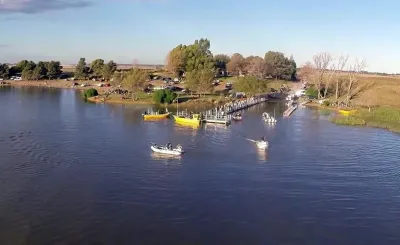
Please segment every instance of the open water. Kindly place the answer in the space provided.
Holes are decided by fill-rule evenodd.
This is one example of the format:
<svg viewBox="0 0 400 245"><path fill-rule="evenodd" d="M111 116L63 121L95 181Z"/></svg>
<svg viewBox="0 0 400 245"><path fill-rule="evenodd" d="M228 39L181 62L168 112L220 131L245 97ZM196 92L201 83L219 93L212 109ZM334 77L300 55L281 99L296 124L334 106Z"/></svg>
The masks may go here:
<svg viewBox="0 0 400 245"><path fill-rule="evenodd" d="M147 107L85 103L77 91L39 88L1 88L0 95L0 245L139 244L283 244L287 245L336 244L366 245L371 244L400 244L400 135L377 129L336 126L328 121L329 113L310 109L299 109L288 119L280 118L285 105L273 103L256 106L244 112L244 120L227 127L211 125L196 129L176 125L172 120L145 123L140 116ZM179 159L152 154L149 147L152 142L163 144L169 141L175 144L182 144L187 153ZM246 138L257 139L265 134L271 147L267 152L257 150ZM262 111L275 111L279 122L273 126L261 122Z"/></svg>

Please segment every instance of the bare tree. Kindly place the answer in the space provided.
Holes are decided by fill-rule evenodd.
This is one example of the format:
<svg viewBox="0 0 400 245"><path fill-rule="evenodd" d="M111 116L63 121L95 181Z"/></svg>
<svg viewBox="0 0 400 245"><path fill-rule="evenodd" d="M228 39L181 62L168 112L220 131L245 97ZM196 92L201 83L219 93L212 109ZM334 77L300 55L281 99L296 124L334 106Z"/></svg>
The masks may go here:
<svg viewBox="0 0 400 245"><path fill-rule="evenodd" d="M333 59L332 60L332 56L328 53L324 52L325 53L320 53L313 56L313 62L317 72L317 80L318 98L319 100L321 97L321 86L323 79L324 75L327 71Z"/></svg>
<svg viewBox="0 0 400 245"><path fill-rule="evenodd" d="M349 106L349 103L350 101L354 96L355 95L361 91L355 92L356 85L358 82L360 78L360 75L363 70L366 66L366 64L365 60L360 61L357 59L354 64L349 66L349 70L348 75L349 80L347 92L346 101L346 106Z"/></svg>
<svg viewBox="0 0 400 245"><path fill-rule="evenodd" d="M340 92L339 90L340 86L340 82L342 81L340 78L340 71L341 73L344 69L347 63L349 57L347 54L346 56L342 55L343 56L340 56L337 62L336 67L337 71L335 75L336 85L336 86L335 96L336 102L340 96Z"/></svg>
<svg viewBox="0 0 400 245"><path fill-rule="evenodd" d="M329 87L332 79L335 75L337 72L337 64L334 62L333 62L330 67L328 72L328 76L325 84L324 93L323 97L326 98Z"/></svg>

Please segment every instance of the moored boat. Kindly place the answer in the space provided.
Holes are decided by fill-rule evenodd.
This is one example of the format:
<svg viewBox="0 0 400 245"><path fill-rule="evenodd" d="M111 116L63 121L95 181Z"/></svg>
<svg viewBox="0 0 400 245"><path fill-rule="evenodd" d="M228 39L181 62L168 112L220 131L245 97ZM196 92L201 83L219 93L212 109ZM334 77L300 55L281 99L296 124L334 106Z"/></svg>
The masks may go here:
<svg viewBox="0 0 400 245"><path fill-rule="evenodd" d="M238 113L232 116L232 118L233 120L238 121L242 120L242 117L240 113Z"/></svg>
<svg viewBox="0 0 400 245"><path fill-rule="evenodd" d="M150 120L161 119L168 118L170 114L171 113L167 111L167 112L162 113L164 112L158 113L160 112L146 112L142 114L143 118L146 120Z"/></svg>
<svg viewBox="0 0 400 245"><path fill-rule="evenodd" d="M151 149L153 152L165 154L174 155L182 155L184 152L182 146L178 145L174 148L168 148L167 146L163 146L154 144L152 146L151 144Z"/></svg>
<svg viewBox="0 0 400 245"><path fill-rule="evenodd" d="M194 114L186 116L180 115L173 115L174 118L176 122L183 124L189 124L199 126L201 122L201 118L200 114Z"/></svg>
<svg viewBox="0 0 400 245"><path fill-rule="evenodd" d="M265 122L272 123L276 123L277 121L275 118L275 117L269 115L269 114L265 112L262 114L262 118Z"/></svg>
<svg viewBox="0 0 400 245"><path fill-rule="evenodd" d="M344 115L349 115L355 112L355 110L346 110L342 109L338 111L340 112L338 113L340 113Z"/></svg>

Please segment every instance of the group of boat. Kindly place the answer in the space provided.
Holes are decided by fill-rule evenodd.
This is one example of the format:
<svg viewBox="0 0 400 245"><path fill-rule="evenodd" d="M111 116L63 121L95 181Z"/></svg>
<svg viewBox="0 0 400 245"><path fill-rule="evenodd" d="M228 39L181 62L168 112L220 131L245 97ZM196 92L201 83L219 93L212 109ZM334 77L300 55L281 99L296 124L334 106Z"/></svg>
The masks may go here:
<svg viewBox="0 0 400 245"><path fill-rule="evenodd" d="M270 113L265 112L262 114L262 118L264 122L271 123L276 123L277 121L275 117L270 115L268 114Z"/></svg>

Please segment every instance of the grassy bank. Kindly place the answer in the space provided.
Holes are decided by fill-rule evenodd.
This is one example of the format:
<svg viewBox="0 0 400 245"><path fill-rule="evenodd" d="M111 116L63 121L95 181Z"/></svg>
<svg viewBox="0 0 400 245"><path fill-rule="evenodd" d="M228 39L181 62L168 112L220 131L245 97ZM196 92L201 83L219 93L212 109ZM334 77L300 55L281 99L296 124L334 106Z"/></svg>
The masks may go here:
<svg viewBox="0 0 400 245"><path fill-rule="evenodd" d="M400 133L400 109L392 107L380 107L375 109L370 112L366 109L362 109L351 115L347 116L338 116L333 118L332 121L337 124L341 125L360 126L367 126L380 128L387 129L394 132Z"/></svg>

